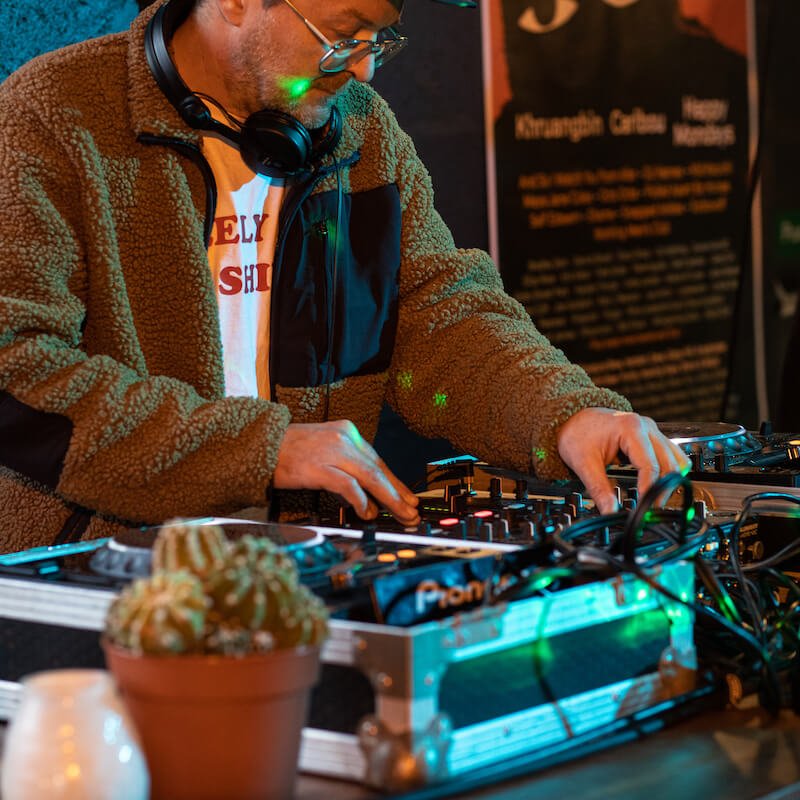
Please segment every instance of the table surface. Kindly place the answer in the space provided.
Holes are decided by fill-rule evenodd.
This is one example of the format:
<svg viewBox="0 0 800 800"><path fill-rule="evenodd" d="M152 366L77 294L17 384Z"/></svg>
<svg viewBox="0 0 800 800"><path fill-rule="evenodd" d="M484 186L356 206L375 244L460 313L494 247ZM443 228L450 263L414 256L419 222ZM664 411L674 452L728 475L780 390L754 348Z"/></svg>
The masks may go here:
<svg viewBox="0 0 800 800"><path fill-rule="evenodd" d="M783 711L775 719L759 708L753 697L740 708L705 712L635 741L603 750L595 754L520 778L454 796L479 800L551 800L563 797L567 800L741 800L764 797L773 800L798 800L800 796L800 718L790 711ZM371 800L388 796L351 783L301 775L298 780L295 800Z"/></svg>
<svg viewBox="0 0 800 800"><path fill-rule="evenodd" d="M775 719L759 708L752 699L737 709L706 712L635 741L603 750L591 756L582 758L514 780L499 782L485 788L450 795L465 800L551 800L564 796L565 800L737 800L764 798L770 800L800 800L800 717L789 711L783 711ZM354 783L301 774L297 780L295 800L386 800L389 796ZM0 746L5 726L0 724Z"/></svg>

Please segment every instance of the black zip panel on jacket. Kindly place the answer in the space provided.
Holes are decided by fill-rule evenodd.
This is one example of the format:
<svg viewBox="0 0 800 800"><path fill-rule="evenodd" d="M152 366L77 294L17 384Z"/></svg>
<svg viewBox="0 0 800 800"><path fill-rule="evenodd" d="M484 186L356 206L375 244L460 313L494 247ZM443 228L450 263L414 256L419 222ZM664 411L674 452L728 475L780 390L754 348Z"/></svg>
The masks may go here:
<svg viewBox="0 0 800 800"><path fill-rule="evenodd" d="M19 401L6 391L0 391L0 464L53 490L58 484L72 435L73 425L69 418L60 414L41 411Z"/></svg>
<svg viewBox="0 0 800 800"><path fill-rule="evenodd" d="M331 293L337 305L332 360L331 380L383 371L389 367L397 328L401 217L399 194L396 185L385 185L372 190L342 197L342 230L333 236L336 214L337 193L331 190L307 197L292 217L283 246L276 254L273 279L271 383L289 387L321 386L327 378L328 328ZM334 241L338 247L337 285L332 293L329 287Z"/></svg>

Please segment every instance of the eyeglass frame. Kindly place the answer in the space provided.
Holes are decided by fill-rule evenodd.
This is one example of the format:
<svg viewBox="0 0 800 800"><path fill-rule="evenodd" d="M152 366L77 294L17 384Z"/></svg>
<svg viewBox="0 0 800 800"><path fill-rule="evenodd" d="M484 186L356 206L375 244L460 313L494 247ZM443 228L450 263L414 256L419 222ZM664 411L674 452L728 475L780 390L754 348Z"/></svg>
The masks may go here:
<svg viewBox="0 0 800 800"><path fill-rule="evenodd" d="M283 0L304 23L308 29L322 45L329 49L319 60L319 71L325 74L334 74L345 70L369 55L377 56L383 53L387 44L391 44L395 47L390 51L390 58L376 58L375 67L380 67L404 48L408 41L408 37L399 35L392 25L382 30L390 32L391 36L382 40L342 39L332 42L289 0ZM346 58L341 66L335 69L326 69L323 62L337 55L337 50L348 48L355 49L362 44L367 46L355 61L349 62Z"/></svg>

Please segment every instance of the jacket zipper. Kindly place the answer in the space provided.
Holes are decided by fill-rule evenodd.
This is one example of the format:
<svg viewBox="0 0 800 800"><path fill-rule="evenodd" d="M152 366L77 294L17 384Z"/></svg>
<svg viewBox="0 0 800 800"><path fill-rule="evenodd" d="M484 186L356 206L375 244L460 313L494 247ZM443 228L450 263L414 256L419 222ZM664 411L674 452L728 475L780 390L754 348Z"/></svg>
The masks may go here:
<svg viewBox="0 0 800 800"><path fill-rule="evenodd" d="M314 224L313 229L322 244L322 265L324 274L323 293L323 305L328 311L326 323L326 340L323 352L324 356L323 368L319 377L323 385L333 378L331 374L333 354L333 334L332 325L334 314L331 304L335 299L336 293L333 281L331 251L331 242L327 220L323 220Z"/></svg>

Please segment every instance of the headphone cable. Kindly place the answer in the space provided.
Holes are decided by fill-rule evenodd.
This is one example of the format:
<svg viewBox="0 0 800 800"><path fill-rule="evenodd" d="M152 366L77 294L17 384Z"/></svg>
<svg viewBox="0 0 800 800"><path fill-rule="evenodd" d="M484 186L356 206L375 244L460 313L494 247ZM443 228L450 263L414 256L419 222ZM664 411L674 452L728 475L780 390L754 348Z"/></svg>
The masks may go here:
<svg viewBox="0 0 800 800"><path fill-rule="evenodd" d="M332 380L332 365L334 354L334 340L336 329L336 318L338 269L339 234L343 197L342 186L339 162L334 152L331 152L335 168L337 196L335 228L333 238L333 256L331 282L331 289L328 295L330 299L330 305L328 319L328 337L325 372L325 382L323 416L323 422L327 422L329 418L330 402L330 392ZM318 522L321 516L321 504L322 490L317 490L314 495L312 520Z"/></svg>
<svg viewBox="0 0 800 800"><path fill-rule="evenodd" d="M333 373L334 341L336 332L337 314L338 259L339 242L343 194L339 162L336 155L332 153L335 168L337 195L336 216L333 240L333 256L330 298L330 305L328 323L328 342L326 358L324 409L323 421L327 422L329 418L330 394Z"/></svg>

